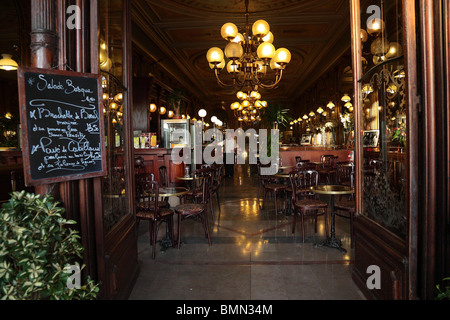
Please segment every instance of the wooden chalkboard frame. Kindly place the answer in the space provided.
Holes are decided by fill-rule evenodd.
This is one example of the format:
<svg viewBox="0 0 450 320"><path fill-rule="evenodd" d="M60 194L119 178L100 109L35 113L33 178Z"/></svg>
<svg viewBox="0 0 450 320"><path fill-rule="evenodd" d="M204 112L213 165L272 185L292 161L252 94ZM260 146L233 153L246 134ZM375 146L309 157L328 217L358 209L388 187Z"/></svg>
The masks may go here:
<svg viewBox="0 0 450 320"><path fill-rule="evenodd" d="M105 176L107 173L105 141L105 135L103 107L103 100L102 79L101 75L57 70L26 67L18 67L18 81L20 113L22 136L22 146L23 162L25 182L26 186L34 186L76 180ZM32 177L31 170L31 165L29 138L32 132L28 126L28 121L25 76L26 73L33 73L45 75L54 75L67 77L72 79L79 78L88 78L96 80L97 90L98 95L97 100L98 122L100 139L101 155L101 169L94 171L71 174L64 174L56 177L42 178L37 179Z"/></svg>

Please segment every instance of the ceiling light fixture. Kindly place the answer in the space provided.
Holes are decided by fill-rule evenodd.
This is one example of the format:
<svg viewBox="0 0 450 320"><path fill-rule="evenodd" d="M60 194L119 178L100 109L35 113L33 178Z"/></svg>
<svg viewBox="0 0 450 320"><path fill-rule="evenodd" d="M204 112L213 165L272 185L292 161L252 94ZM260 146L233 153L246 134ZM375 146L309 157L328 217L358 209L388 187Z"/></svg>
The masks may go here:
<svg viewBox="0 0 450 320"><path fill-rule="evenodd" d="M0 59L0 69L7 71L11 71L19 69L18 68L18 63L12 59L12 55L8 54L2 54L2 59Z"/></svg>
<svg viewBox="0 0 450 320"><path fill-rule="evenodd" d="M261 121L261 116L264 112L264 108L268 107L266 101L261 101L261 95L258 91L253 91L246 93L239 91L236 95L241 102L235 102L231 104L231 110L233 110L235 115L239 122L249 123L253 123Z"/></svg>
<svg viewBox="0 0 450 320"><path fill-rule="evenodd" d="M282 78L283 72L286 66L291 61L291 54L289 50L285 48L280 48L276 50L272 43L274 38L269 25L265 20L257 20L250 29L248 5L250 0L245 0L246 12L245 11L246 23L244 29L240 34L237 26L232 23L227 23L222 26L221 31L222 37L229 42L224 51L217 47L210 48L207 53L207 58L210 68L214 70L219 85L225 88L233 88L237 91L245 89L249 91L254 90L258 90L259 87L267 89L273 89L278 85ZM226 67L232 78L231 83L224 83L219 76L219 72ZM275 71L275 79L265 81L268 67ZM228 63L225 62L225 56L229 59Z"/></svg>

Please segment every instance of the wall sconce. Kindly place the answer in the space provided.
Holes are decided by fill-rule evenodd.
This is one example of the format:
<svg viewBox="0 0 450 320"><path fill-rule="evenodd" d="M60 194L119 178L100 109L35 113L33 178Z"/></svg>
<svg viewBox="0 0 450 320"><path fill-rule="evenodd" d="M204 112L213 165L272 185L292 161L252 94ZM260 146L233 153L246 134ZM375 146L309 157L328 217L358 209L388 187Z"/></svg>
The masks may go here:
<svg viewBox="0 0 450 320"><path fill-rule="evenodd" d="M332 109L336 106L335 105L331 100L327 105L327 107L330 109Z"/></svg>
<svg viewBox="0 0 450 320"><path fill-rule="evenodd" d="M342 101L346 103L350 101L351 99L348 94L343 94L345 95L341 98L341 102Z"/></svg>
<svg viewBox="0 0 450 320"><path fill-rule="evenodd" d="M0 69L7 71L11 71L19 69L18 68L18 63L14 60L12 59L12 55L8 54L2 54L2 59L0 59Z"/></svg>
<svg viewBox="0 0 450 320"><path fill-rule="evenodd" d="M152 113L157 111L157 108L156 104L152 103L149 105L149 111Z"/></svg>

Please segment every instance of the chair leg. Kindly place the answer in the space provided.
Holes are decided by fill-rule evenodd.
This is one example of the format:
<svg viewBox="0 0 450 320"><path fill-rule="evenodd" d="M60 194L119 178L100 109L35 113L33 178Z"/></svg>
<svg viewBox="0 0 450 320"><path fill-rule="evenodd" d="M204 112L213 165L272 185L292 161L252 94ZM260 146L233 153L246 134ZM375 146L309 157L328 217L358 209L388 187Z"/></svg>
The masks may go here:
<svg viewBox="0 0 450 320"><path fill-rule="evenodd" d="M217 202L218 206L219 216L220 218L220 214L221 210L220 205L219 193L220 192L216 191Z"/></svg>
<svg viewBox="0 0 450 320"><path fill-rule="evenodd" d="M277 199L277 193L276 191L272 192L274 193L275 209L275 214L278 215Z"/></svg>
<svg viewBox="0 0 450 320"><path fill-rule="evenodd" d="M204 211L201 215L201 219L203 224L206 235L208 240L209 246L211 246L211 242L209 230L207 215L206 211Z"/></svg>
<svg viewBox="0 0 450 320"><path fill-rule="evenodd" d="M178 214L178 218L177 233L177 246L178 250L180 248L181 240L181 221L182 219L181 214Z"/></svg>
<svg viewBox="0 0 450 320"><path fill-rule="evenodd" d="M301 208L300 211L301 218L302 230L302 242L303 244L305 240L305 236L304 217L305 214L304 209Z"/></svg>
<svg viewBox="0 0 450 320"><path fill-rule="evenodd" d="M354 237L353 224L354 212L352 211L350 211L350 224L351 240L351 246L353 249L354 245Z"/></svg>
<svg viewBox="0 0 450 320"><path fill-rule="evenodd" d="M268 191L266 190L264 190L264 194L262 206L262 209L266 208L265 207L266 198L267 194Z"/></svg>
<svg viewBox="0 0 450 320"><path fill-rule="evenodd" d="M298 213L296 208L294 206L293 211L293 222L292 233L295 233L295 231L297 220L297 215Z"/></svg>
<svg viewBox="0 0 450 320"><path fill-rule="evenodd" d="M174 236L174 225L173 216L171 216L168 221L167 223L169 223L169 227L171 240L172 247L175 247Z"/></svg>
<svg viewBox="0 0 450 320"><path fill-rule="evenodd" d="M152 249L152 259L155 259L156 255L156 243L157 233L156 235L157 229L157 222L155 221L151 221L150 219L149 223L149 227L150 241L153 248Z"/></svg>

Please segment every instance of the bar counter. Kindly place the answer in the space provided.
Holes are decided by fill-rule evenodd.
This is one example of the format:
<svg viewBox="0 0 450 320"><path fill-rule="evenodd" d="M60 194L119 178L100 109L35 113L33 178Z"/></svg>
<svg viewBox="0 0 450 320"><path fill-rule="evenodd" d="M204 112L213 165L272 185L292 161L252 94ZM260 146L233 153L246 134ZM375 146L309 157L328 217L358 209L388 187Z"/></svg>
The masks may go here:
<svg viewBox="0 0 450 320"><path fill-rule="evenodd" d="M343 149L327 147L321 147L289 145L282 145L280 148L280 155L282 162L284 166L295 166L296 162L296 157L299 156L304 160L309 160L312 162L319 162L322 155L331 155L338 156L338 161L346 161L350 160L351 154L353 150L349 149Z"/></svg>
<svg viewBox="0 0 450 320"><path fill-rule="evenodd" d="M155 180L161 182L160 174L159 169L163 166L165 166L167 170L167 182L169 185L178 186L178 185L182 186L184 184L179 180L175 178L178 176L183 176L184 172L185 164L183 163L177 164L172 161L171 158L172 149L158 148L148 148L144 149L134 149L134 153L135 157L141 157L144 159L145 167L144 172L149 173L153 173L155 176Z"/></svg>

